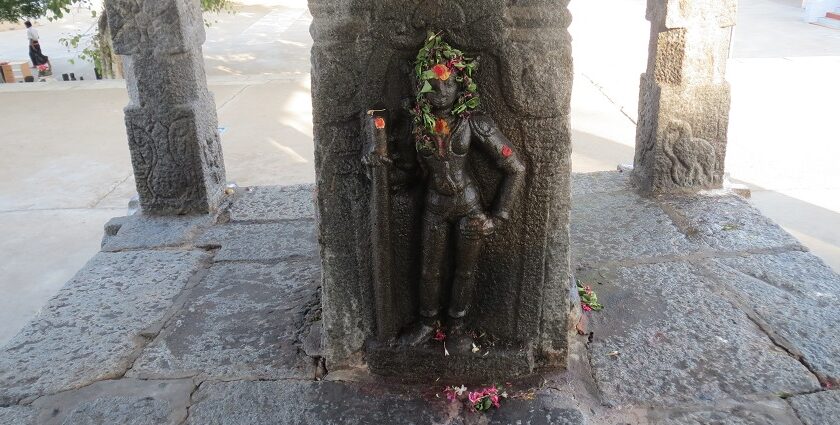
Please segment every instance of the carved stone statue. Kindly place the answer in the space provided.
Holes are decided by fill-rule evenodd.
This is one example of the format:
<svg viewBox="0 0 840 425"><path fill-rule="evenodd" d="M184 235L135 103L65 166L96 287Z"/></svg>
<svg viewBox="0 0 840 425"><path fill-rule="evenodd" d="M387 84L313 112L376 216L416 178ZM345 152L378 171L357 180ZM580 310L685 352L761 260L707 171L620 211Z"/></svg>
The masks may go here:
<svg viewBox="0 0 840 425"><path fill-rule="evenodd" d="M525 179L525 167L511 143L499 130L492 118L475 111L479 103L477 88L473 79L476 63L443 41L439 35L430 35L415 61L416 99L410 110L413 120L412 136L416 147L415 164L416 172L406 172L407 166L396 169L394 156L388 153L385 119L371 110L369 120L370 148L363 161L373 169L392 169L391 180L406 174L420 178L424 184L425 198L422 214L422 248L421 275L418 291L418 320L400 335L399 342L407 346L417 346L430 340L441 326L445 327L450 349L460 352L468 352L474 343L464 324L476 293L475 271L484 240L509 219ZM503 176L495 197L486 204L470 166L471 157L483 154L493 162ZM454 273L450 283L443 270L449 262L448 253L454 257ZM382 208L385 200L372 201L373 209ZM374 251L381 249L374 240Z"/></svg>

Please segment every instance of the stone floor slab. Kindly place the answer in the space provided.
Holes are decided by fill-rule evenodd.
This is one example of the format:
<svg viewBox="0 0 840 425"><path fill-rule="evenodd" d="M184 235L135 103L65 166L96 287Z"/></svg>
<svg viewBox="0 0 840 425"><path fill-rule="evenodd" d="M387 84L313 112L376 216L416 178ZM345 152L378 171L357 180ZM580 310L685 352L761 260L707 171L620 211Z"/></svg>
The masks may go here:
<svg viewBox="0 0 840 425"><path fill-rule="evenodd" d="M108 225L106 225L106 237L103 244L103 251L118 251L128 249L147 249L165 247L173 247L187 245L199 234L208 228L215 221L215 217L211 215L187 216L148 216L137 214L116 220L112 219L108 224L119 223L119 228L114 236L108 236Z"/></svg>
<svg viewBox="0 0 840 425"><path fill-rule="evenodd" d="M215 258L216 261L272 261L292 257L309 257L318 255L314 220L294 220L277 223L247 224L230 223L213 227L198 240L197 246L220 246L221 248Z"/></svg>
<svg viewBox="0 0 840 425"><path fill-rule="evenodd" d="M746 200L736 195L687 195L677 196L663 196L661 201L679 217L680 225L691 240L716 250L725 251L739 251L774 248L791 248L804 250L798 241L769 219L765 217Z"/></svg>
<svg viewBox="0 0 840 425"><path fill-rule="evenodd" d="M797 415L804 425L835 425L840 423L840 390L825 391L804 395L791 397L787 400L796 412Z"/></svg>
<svg viewBox="0 0 840 425"><path fill-rule="evenodd" d="M415 425L436 424L461 424L460 411L456 403L450 403L442 399L428 399L421 394L398 392L392 389L369 386L363 387L335 382L291 381L281 381L204 383L194 395L188 423L198 425L208 425L223 424L227 425L273 423L289 425L330 424L388 424Z"/></svg>
<svg viewBox="0 0 840 425"><path fill-rule="evenodd" d="M726 400L711 405L664 409L657 409L649 412L648 420L651 425L704 425L708 424L721 425L775 425L786 424L797 425L798 421L792 409L781 398L771 398L769 399L743 402Z"/></svg>
<svg viewBox="0 0 840 425"><path fill-rule="evenodd" d="M201 379L275 379L292 377L313 378L315 370L311 359L302 352L302 341L308 334L308 314L319 302L317 291L320 284L320 264L316 258L283 261L276 265L249 263L216 263L197 287L193 289L188 300L181 311L155 341L146 348L128 375L143 378L165 378L197 376Z"/></svg>
<svg viewBox="0 0 840 425"><path fill-rule="evenodd" d="M39 411L38 420L39 425L82 425L117 424L146 425L181 424L186 418L191 394L195 386L191 379L153 381L148 380L121 379L115 380L101 381L79 389L37 399L31 406Z"/></svg>
<svg viewBox="0 0 840 425"><path fill-rule="evenodd" d="M148 328L161 325L174 300L187 284L189 279L209 256L201 251L129 251L117 253L99 253L42 309L39 316L4 346L0 350L0 404L12 404L26 398L80 387L99 380L117 377L125 372L143 340L141 334Z"/></svg>
<svg viewBox="0 0 840 425"><path fill-rule="evenodd" d="M602 272L601 285L593 285L605 309L588 315L594 338L590 346L591 363L596 381L604 401L612 405L671 406L733 398L740 395L794 393L819 389L819 382L804 366L775 345L749 318L722 295L713 290L715 284L688 263L671 262L619 268L614 271ZM591 280L585 276L580 277L585 282Z"/></svg>
<svg viewBox="0 0 840 425"><path fill-rule="evenodd" d="M583 425L587 422L583 414L577 409L565 406L547 393L540 393L531 398L520 398L503 400L501 408L497 410L492 410L483 414L472 412L465 412L466 423L470 425L475 424L501 425L516 424L541 425Z"/></svg>
<svg viewBox="0 0 840 425"><path fill-rule="evenodd" d="M615 192L613 193L593 193L575 197L572 205L570 229L572 244L572 265L578 265L582 263L591 264L686 253L696 250L688 240L674 225L662 209L653 201L632 192Z"/></svg>
<svg viewBox="0 0 840 425"><path fill-rule="evenodd" d="M621 191L630 191L635 189L635 185L632 182L630 172L606 171L601 172L583 173L572 173L571 194L573 198L584 195L595 193L605 193Z"/></svg>
<svg viewBox="0 0 840 425"><path fill-rule="evenodd" d="M789 350L802 356L809 366L823 381L840 385L840 298L840 277L815 256L804 252L788 252L774 255L754 255L715 260L711 268L732 291L734 296L759 316L775 339Z"/></svg>
<svg viewBox="0 0 840 425"><path fill-rule="evenodd" d="M314 196L315 188L313 184L303 184L288 186L264 186L250 187L238 191L242 192L230 208L230 220L236 222L243 221L256 222L278 220L312 219L315 217Z"/></svg>
<svg viewBox="0 0 840 425"><path fill-rule="evenodd" d="M0 407L0 424L9 425L36 425L37 410L27 406L12 406L10 407Z"/></svg>

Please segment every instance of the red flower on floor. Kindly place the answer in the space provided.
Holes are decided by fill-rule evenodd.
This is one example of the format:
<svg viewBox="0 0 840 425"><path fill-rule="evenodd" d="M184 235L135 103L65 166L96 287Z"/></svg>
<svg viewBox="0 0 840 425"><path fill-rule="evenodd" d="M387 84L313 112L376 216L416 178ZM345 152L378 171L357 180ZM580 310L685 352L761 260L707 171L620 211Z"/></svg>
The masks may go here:
<svg viewBox="0 0 840 425"><path fill-rule="evenodd" d="M381 129L385 128L385 120L381 117L376 117L374 121L375 125L375 126L377 129Z"/></svg>
<svg viewBox="0 0 840 425"><path fill-rule="evenodd" d="M434 340L439 341L443 341L446 339L446 335L442 330L438 329L435 334L433 338Z"/></svg>

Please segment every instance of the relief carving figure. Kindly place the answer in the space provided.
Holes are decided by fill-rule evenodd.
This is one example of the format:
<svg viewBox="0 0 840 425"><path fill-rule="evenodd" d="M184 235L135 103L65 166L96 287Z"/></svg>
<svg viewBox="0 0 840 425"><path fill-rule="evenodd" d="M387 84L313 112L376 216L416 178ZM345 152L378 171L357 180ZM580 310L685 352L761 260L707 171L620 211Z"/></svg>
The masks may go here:
<svg viewBox="0 0 840 425"><path fill-rule="evenodd" d="M666 135L662 153L671 161L670 176L674 182L684 182L690 185L703 185L713 181L716 174L717 155L714 146L706 140L699 138L693 137L691 127L687 122L675 119L670 121L666 129Z"/></svg>
<svg viewBox="0 0 840 425"><path fill-rule="evenodd" d="M385 129L392 126L379 114L371 113L368 120L374 136L370 138L368 152L363 160L373 170L385 168L390 170L391 185L402 178L419 180L425 189L422 217L421 275L417 292L417 320L400 334L398 343L410 347L420 345L430 340L441 325L447 329L447 346L458 352L468 352L474 343L464 326L476 293L476 268L484 241L509 219L523 186L525 175L525 166L511 143L497 127L493 119L476 111L480 101L473 77L478 63L443 41L440 35L429 35L414 64L416 96L410 110L413 124L410 136L415 147L412 161L415 167L397 164L406 160L387 153ZM485 203L470 164L474 155L485 155L500 173L501 179L492 202ZM384 317L379 317L377 327L389 326ZM375 219L373 233L384 232ZM446 273L446 266L454 262L454 273ZM373 209L382 204L375 200ZM382 250L374 242L375 251Z"/></svg>

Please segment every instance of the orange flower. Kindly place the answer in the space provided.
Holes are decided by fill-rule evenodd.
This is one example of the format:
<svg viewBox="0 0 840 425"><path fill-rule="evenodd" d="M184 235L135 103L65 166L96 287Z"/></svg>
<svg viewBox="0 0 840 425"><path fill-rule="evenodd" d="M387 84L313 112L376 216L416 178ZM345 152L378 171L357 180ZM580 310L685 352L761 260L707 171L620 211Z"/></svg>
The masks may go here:
<svg viewBox="0 0 840 425"><path fill-rule="evenodd" d="M451 132L450 131L448 124L445 119L439 118L438 118L435 123L434 130L435 133L443 135L447 135Z"/></svg>
<svg viewBox="0 0 840 425"><path fill-rule="evenodd" d="M375 126L377 129L381 129L385 128L385 120L381 117L376 117L374 121Z"/></svg>
<svg viewBox="0 0 840 425"><path fill-rule="evenodd" d="M432 70L440 81L447 81L451 74L451 72L447 66L443 64L437 64L432 69Z"/></svg>
<svg viewBox="0 0 840 425"><path fill-rule="evenodd" d="M501 152L502 156L506 158L511 156L513 153L512 149L508 146L507 145L503 145Z"/></svg>

